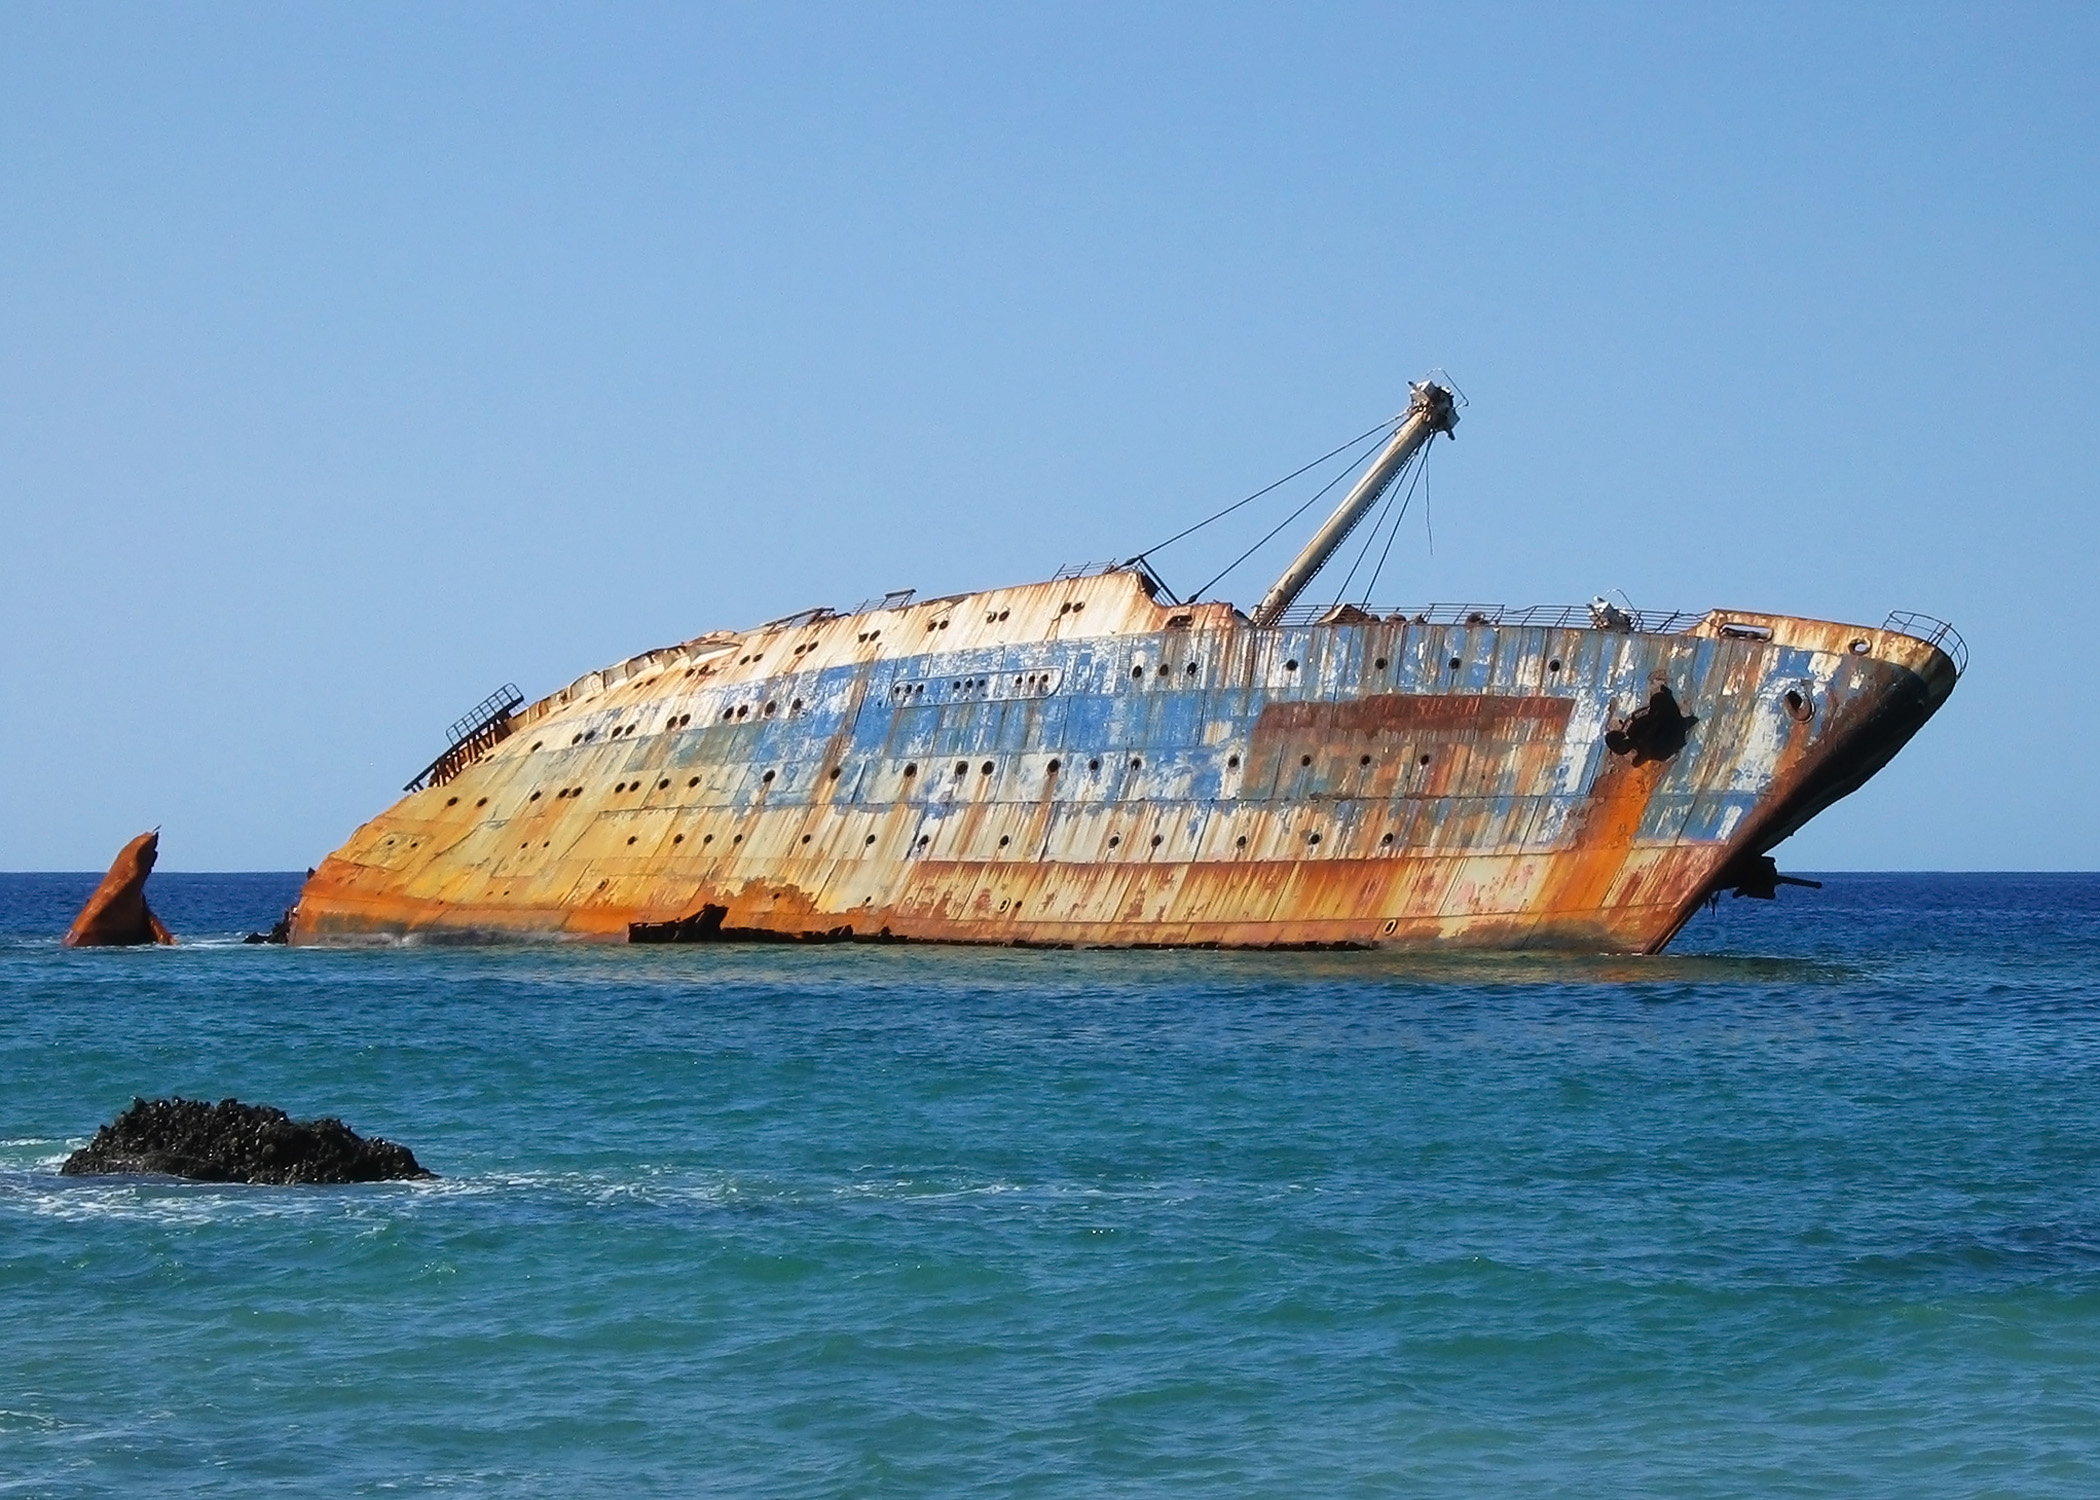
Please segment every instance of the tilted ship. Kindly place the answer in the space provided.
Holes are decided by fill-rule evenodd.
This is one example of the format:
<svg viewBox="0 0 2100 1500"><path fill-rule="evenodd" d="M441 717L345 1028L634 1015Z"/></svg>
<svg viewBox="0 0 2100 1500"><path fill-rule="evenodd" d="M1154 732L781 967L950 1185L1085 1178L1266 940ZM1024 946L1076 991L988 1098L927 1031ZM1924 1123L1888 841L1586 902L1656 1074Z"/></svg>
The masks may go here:
<svg viewBox="0 0 2100 1500"><path fill-rule="evenodd" d="M1943 623L1902 613L1873 628L1729 609L1660 618L1600 601L1571 609L1450 606L1382 614L1363 606L1300 607L1299 594L1430 443L1458 420L1451 389L1426 380L1347 496L1256 608L1175 601L1143 559L1048 581L924 601L899 593L847 614L820 609L643 653L528 705L508 688L454 727L447 751L310 876L290 924L295 944L389 941L834 939L1127 946L1436 946L1655 952L1716 892L1769 896L1782 881L1767 851L1882 767L1946 699L1966 661L1959 638Z"/></svg>

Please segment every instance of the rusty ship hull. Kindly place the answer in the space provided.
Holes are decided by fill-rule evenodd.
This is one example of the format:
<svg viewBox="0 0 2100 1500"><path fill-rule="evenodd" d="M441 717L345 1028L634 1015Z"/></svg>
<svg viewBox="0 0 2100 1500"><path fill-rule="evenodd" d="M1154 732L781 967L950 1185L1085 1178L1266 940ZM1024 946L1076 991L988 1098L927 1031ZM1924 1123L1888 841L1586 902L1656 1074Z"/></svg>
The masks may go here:
<svg viewBox="0 0 2100 1500"><path fill-rule="evenodd" d="M1352 607L1297 621L1165 598L1141 567L842 614L817 610L745 632L719 633L632 658L477 727L401 801L357 830L308 880L290 927L294 943L532 940L879 939L1051 945L1436 946L1640 953L1660 950L1712 892L1755 882L1759 857L1894 756L1954 688L1959 642L1897 619L1877 628L1726 610L1675 619L1462 608L1382 616Z"/></svg>

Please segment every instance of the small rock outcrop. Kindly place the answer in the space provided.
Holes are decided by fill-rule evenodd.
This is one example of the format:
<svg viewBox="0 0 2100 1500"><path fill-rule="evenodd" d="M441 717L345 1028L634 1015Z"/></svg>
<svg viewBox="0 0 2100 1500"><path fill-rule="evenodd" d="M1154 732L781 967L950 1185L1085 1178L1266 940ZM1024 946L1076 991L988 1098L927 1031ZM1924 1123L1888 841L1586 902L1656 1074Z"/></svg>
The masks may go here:
<svg viewBox="0 0 2100 1500"><path fill-rule="evenodd" d="M297 909L296 905L285 910L283 914L267 932L249 931L241 941L247 945L283 945L288 943L291 924Z"/></svg>
<svg viewBox="0 0 2100 1500"><path fill-rule="evenodd" d="M435 1177L404 1146L378 1138L363 1139L336 1117L294 1122L283 1110L225 1099L216 1104L179 1098L152 1100L140 1099L61 1165L64 1176L166 1174L200 1181L269 1184L335 1184Z"/></svg>

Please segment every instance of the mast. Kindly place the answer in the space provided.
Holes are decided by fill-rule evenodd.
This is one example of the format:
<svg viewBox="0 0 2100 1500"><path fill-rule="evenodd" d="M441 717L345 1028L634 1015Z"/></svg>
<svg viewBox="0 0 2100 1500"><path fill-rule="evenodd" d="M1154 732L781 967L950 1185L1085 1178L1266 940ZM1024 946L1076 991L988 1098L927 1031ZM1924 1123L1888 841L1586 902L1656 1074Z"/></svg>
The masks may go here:
<svg viewBox="0 0 2100 1500"><path fill-rule="evenodd" d="M1438 433L1451 434L1458 420L1452 390L1427 379L1411 385L1411 403L1395 430L1391 440L1332 515L1263 598L1250 617L1257 627L1273 626L1383 494L1406 462Z"/></svg>

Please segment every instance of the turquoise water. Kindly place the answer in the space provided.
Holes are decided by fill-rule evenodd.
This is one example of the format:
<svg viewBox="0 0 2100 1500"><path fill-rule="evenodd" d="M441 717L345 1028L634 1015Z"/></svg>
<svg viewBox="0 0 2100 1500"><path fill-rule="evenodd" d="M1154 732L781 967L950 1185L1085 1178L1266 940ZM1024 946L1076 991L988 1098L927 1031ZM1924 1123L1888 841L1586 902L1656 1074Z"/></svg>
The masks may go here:
<svg viewBox="0 0 2100 1500"><path fill-rule="evenodd" d="M155 876L156 906L192 943L178 950L63 952L52 941L95 877L0 877L0 1493L1003 1495L2084 1495L2100 1494L2100 877L1854 876L1701 917L1671 957L1638 961L772 947L326 953L238 947L229 936L273 919L297 877ZM57 1177L57 1162L137 1094L240 1095L406 1142L441 1181L300 1191Z"/></svg>

